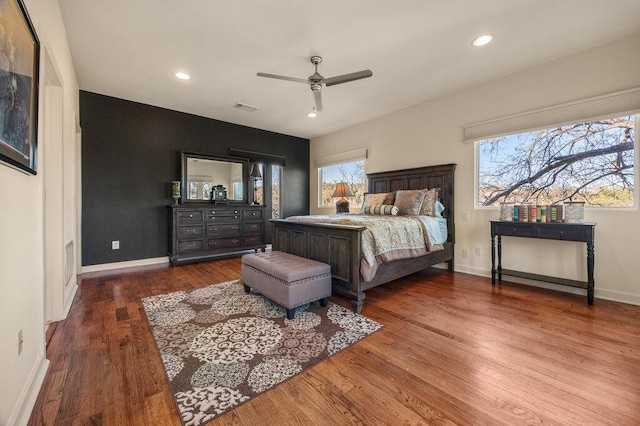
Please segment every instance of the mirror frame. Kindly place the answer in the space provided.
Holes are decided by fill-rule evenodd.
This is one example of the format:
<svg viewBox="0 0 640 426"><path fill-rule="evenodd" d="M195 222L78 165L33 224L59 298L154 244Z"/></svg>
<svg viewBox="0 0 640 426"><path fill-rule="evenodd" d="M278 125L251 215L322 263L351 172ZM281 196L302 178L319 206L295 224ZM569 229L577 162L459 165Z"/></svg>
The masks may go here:
<svg viewBox="0 0 640 426"><path fill-rule="evenodd" d="M190 200L187 198L188 184L188 178L187 161L190 159L201 159L232 163L241 164L242 168L242 179L243 183L242 194L242 200L235 200L229 199L229 204L248 204L249 163L249 159L245 158L237 157L218 156L192 152L185 151L181 151L181 175L182 179L181 192L181 204L209 204L213 202L210 200L206 201L202 200Z"/></svg>

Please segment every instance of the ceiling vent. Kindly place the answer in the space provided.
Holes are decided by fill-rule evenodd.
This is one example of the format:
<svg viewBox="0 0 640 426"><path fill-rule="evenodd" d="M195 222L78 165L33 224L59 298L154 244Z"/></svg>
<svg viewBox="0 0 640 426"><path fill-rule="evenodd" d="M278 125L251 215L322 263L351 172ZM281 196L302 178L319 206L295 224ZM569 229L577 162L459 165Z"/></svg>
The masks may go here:
<svg viewBox="0 0 640 426"><path fill-rule="evenodd" d="M236 103L233 107L236 109L248 112L253 112L259 109L260 108L249 105L241 103Z"/></svg>

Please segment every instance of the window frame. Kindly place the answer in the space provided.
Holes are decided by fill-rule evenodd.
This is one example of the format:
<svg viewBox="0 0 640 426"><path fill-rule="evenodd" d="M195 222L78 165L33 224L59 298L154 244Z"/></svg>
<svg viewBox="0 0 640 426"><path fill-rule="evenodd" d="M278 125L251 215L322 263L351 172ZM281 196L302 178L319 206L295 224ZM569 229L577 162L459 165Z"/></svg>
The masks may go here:
<svg viewBox="0 0 640 426"><path fill-rule="evenodd" d="M486 206L479 204L479 195L480 191L479 184L480 180L479 176L480 168L480 146L482 142L500 137L532 132L548 129L560 126L565 126L581 122L598 121L596 120L630 115L634 116L635 129L634 152L634 181L633 196L634 200L632 206L585 206L585 209L601 211L636 211L640 209L640 185L638 185L640 167L639 163L640 159L640 144L638 136L640 133L640 110L623 113L618 113L606 114L581 120L580 119L567 123L548 124L537 128L528 128L503 134L487 136L487 137L473 141L474 153L474 210L499 210L499 205Z"/></svg>
<svg viewBox="0 0 640 426"><path fill-rule="evenodd" d="M325 209L335 207L335 203L331 203L327 205L322 205L323 181L323 176L322 169L325 168L338 166L346 164L354 163L362 161L363 163L363 181L364 191L366 192L367 187L368 183L366 172L366 157L364 158L356 158L342 161L334 163L328 164L317 165L316 168L318 181L317 188L317 207L320 209ZM355 204L355 202L350 201L350 208L360 209L362 204Z"/></svg>

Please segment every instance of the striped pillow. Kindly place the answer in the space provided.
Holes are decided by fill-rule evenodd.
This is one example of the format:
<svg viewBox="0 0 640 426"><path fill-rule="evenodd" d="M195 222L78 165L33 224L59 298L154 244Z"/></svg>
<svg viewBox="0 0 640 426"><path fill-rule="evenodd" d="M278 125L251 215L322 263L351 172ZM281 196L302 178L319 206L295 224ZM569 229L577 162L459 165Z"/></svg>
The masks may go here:
<svg viewBox="0 0 640 426"><path fill-rule="evenodd" d="M370 206L365 206L363 210L364 214L379 215L398 215L399 210L396 206L392 205L372 205Z"/></svg>

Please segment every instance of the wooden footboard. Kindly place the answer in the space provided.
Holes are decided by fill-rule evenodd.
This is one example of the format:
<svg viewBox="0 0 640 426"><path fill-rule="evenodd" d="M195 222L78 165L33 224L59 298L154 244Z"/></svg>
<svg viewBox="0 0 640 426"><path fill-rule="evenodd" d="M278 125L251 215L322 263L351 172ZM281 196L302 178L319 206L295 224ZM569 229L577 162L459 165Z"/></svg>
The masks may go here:
<svg viewBox="0 0 640 426"><path fill-rule="evenodd" d="M424 256L416 258L398 260L380 265L373 280L368 282L363 279L360 273L361 255L361 234L367 228L355 226L304 223L280 219L271 220L273 228L273 250L285 252L326 263L331 266L332 274L332 291L350 299L356 312L361 312L365 297L364 291L374 287L440 263L447 262L449 270L453 271L453 243L446 243L443 250L432 252Z"/></svg>

